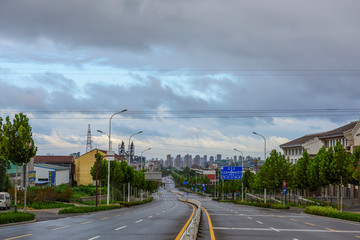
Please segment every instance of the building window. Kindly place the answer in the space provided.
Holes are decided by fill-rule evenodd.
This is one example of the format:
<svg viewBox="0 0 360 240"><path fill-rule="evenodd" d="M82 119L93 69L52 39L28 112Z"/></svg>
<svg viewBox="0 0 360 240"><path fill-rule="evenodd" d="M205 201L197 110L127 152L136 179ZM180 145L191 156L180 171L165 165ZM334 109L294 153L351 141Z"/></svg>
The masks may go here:
<svg viewBox="0 0 360 240"><path fill-rule="evenodd" d="M298 155L298 149L295 150L296 155Z"/></svg>

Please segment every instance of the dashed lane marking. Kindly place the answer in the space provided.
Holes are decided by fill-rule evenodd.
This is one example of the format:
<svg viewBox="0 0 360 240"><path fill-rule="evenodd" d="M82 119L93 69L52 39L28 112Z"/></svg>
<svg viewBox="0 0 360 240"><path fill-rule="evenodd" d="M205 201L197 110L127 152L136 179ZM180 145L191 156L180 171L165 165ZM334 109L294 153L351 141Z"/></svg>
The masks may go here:
<svg viewBox="0 0 360 240"><path fill-rule="evenodd" d="M94 221L86 221L88 222L79 223L82 224L87 224L92 222Z"/></svg>
<svg viewBox="0 0 360 240"><path fill-rule="evenodd" d="M24 237L30 236L33 234L25 234L27 235L23 235L10 238L4 239L6 240L10 240Z"/></svg>
<svg viewBox="0 0 360 240"><path fill-rule="evenodd" d="M115 229L115 231L117 231L127 227L126 224L125 226L121 226L121 227Z"/></svg>
<svg viewBox="0 0 360 240"><path fill-rule="evenodd" d="M55 231L56 230L68 228L70 226L62 226L64 227L60 227L52 229L51 230Z"/></svg>

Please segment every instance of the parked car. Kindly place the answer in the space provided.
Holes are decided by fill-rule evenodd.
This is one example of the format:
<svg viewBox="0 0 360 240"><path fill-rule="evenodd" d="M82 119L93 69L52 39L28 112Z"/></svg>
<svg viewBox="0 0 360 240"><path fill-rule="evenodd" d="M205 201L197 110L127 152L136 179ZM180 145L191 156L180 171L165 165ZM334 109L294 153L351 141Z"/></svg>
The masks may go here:
<svg viewBox="0 0 360 240"><path fill-rule="evenodd" d="M0 208L9 209L10 209L11 203L11 198L9 193L5 192L0 192Z"/></svg>

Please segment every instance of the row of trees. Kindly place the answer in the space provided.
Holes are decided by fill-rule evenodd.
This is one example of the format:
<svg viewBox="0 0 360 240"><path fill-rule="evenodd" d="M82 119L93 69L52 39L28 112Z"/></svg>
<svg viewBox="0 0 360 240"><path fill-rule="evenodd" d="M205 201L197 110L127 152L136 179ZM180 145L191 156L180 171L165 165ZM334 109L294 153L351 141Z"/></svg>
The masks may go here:
<svg viewBox="0 0 360 240"><path fill-rule="evenodd" d="M122 200L124 199L124 188L127 188L127 183L131 183L132 188L134 189L153 192L156 191L160 183L153 181L145 181L145 171L137 171L133 169L133 167L129 166L126 161L110 161L110 175L112 190L112 196L115 201ZM104 186L107 182L108 176L108 162L103 154L97 153L97 157L95 162L90 171L93 180L98 180L100 184Z"/></svg>
<svg viewBox="0 0 360 240"><path fill-rule="evenodd" d="M34 157L37 151L37 148L34 144L32 136L32 129L29 123L29 119L23 113L15 114L15 115L12 121L8 115L4 122L0 116L0 191L7 191L11 186L10 180L8 174L7 176L6 171L10 166L10 162L16 165L16 181L17 183L18 171L18 167L29 162L32 157ZM16 213L17 199L16 187L15 189L15 211Z"/></svg>
<svg viewBox="0 0 360 240"><path fill-rule="evenodd" d="M244 187L248 189L260 192L265 189L271 192L278 193L282 192L282 187L283 180L287 180L287 188L294 191L299 189L304 194L319 189L319 187L324 187L335 184L338 188L337 193L343 194L339 187L351 184L359 184L360 180L360 147L355 147L353 154L349 154L338 141L335 146L327 149L324 147L321 148L316 156L312 157L305 151L302 157L298 160L296 164L292 164L285 156L275 150L273 150L258 173L254 174L247 170L244 173L242 180L226 181L223 186L221 182L217 187L218 191L226 193L232 193L237 190L241 189L241 181L244 181ZM340 195L340 207L342 204L342 195Z"/></svg>

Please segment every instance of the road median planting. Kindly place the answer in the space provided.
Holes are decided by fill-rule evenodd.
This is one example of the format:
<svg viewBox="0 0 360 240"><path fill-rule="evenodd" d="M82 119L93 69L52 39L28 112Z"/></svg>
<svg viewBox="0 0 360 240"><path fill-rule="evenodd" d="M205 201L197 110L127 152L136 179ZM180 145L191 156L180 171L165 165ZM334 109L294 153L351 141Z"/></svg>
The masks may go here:
<svg viewBox="0 0 360 240"><path fill-rule="evenodd" d="M21 212L15 213L11 211L12 212L0 213L0 224L6 224L19 222L30 221L35 219L35 215L31 213L23 213Z"/></svg>
<svg viewBox="0 0 360 240"><path fill-rule="evenodd" d="M323 216L340 219L353 221L360 222L360 214L347 212L342 212L334 208L330 207L310 206L309 206L305 208L304 212L310 214L316 215Z"/></svg>

